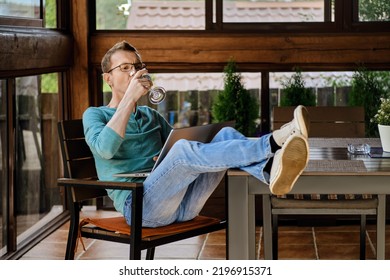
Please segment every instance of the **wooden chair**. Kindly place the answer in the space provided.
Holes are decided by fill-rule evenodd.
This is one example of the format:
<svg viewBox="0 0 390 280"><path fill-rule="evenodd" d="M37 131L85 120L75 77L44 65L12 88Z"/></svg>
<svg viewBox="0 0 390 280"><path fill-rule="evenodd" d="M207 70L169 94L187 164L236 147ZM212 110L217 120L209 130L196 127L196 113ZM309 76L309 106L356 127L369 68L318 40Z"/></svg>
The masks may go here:
<svg viewBox="0 0 390 280"><path fill-rule="evenodd" d="M226 221L210 217L200 216L188 222L176 223L167 226L156 228L142 228L143 187L143 183L111 182L98 181L93 156L88 146L85 142L82 121L78 119L58 122L58 129L64 168L64 178L58 178L58 185L65 187L71 218L65 259L74 259L77 239L83 237L130 244L130 259L141 259L141 250L147 249L146 259L154 259L155 247L165 244L200 235L226 228ZM106 196L106 189L124 189L132 191L132 225L128 226L123 217L94 219L87 218L80 221L80 210L84 201Z"/></svg>
<svg viewBox="0 0 390 280"><path fill-rule="evenodd" d="M348 199L334 199L330 200L312 199L303 198L299 199L292 195L284 196L271 196L271 208L273 236L273 258L278 259L278 215L360 215L360 259L365 259L366 227L366 215L372 214L376 214L378 203L377 198L369 195L368 198ZM361 138L365 136L364 121L364 107L307 107L311 121L309 137L338 137L345 138L349 137L356 138ZM273 129L279 128L293 118L293 112L296 107L274 107L273 112Z"/></svg>
<svg viewBox="0 0 390 280"><path fill-rule="evenodd" d="M309 137L339 137L343 138L350 137L355 137L357 138L365 136L365 130L364 107L331 107L325 106L323 107L307 107L310 117L311 124L310 126ZM279 129L283 125L288 122L293 118L293 112L296 107L273 107L273 130Z"/></svg>

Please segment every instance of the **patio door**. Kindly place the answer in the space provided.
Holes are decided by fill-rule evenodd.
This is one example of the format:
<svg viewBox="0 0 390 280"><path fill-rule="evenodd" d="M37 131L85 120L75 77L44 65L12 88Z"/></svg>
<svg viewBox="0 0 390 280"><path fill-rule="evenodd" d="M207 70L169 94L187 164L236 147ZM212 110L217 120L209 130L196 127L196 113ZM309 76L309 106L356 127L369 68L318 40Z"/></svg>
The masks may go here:
<svg viewBox="0 0 390 280"><path fill-rule="evenodd" d="M1 189L1 212L0 258L5 258L23 248L51 222L60 216L64 211L62 194L56 183L59 170L59 158L57 136L57 127L59 107L58 102L58 72L44 75L20 77L0 81L0 143L1 163L0 167Z"/></svg>

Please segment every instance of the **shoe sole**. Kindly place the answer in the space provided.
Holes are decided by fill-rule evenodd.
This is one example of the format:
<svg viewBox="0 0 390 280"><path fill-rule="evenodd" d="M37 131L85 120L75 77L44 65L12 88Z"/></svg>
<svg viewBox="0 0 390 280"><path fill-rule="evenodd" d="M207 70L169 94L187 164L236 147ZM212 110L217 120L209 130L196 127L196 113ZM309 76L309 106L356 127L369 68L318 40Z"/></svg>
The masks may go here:
<svg viewBox="0 0 390 280"><path fill-rule="evenodd" d="M305 107L300 105L295 111L294 109L294 118L297 122L299 129L302 135L306 138L308 138L310 122L309 119L309 114L306 108Z"/></svg>
<svg viewBox="0 0 390 280"><path fill-rule="evenodd" d="M276 195L282 195L286 194L291 191L295 183L307 165L309 158L309 149L307 141L304 137L300 136L293 136L289 141L284 144L281 157L279 164L278 172L275 176L269 187L271 192Z"/></svg>

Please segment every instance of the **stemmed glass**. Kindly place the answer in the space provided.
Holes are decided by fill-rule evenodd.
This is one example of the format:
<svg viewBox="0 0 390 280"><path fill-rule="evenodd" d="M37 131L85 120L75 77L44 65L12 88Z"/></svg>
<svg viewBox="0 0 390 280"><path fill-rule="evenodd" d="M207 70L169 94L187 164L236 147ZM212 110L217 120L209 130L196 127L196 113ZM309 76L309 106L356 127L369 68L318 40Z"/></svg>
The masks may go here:
<svg viewBox="0 0 390 280"><path fill-rule="evenodd" d="M160 86L155 86L149 90L149 101L153 104L159 104L164 100L166 96L166 89ZM150 81L152 80L150 75L149 74L146 74L142 75L142 77L147 79Z"/></svg>

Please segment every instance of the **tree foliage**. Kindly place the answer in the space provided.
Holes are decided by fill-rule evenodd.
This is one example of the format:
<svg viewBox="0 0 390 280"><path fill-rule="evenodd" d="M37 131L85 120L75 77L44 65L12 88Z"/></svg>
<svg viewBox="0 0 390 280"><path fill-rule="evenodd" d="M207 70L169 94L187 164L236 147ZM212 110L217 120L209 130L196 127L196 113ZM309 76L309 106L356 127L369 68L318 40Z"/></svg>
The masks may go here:
<svg viewBox="0 0 390 280"><path fill-rule="evenodd" d="M120 0L96 0L96 29L116 29L120 30L122 29L126 29L126 26L128 17L121 12L118 7L126 1Z"/></svg>
<svg viewBox="0 0 390 280"><path fill-rule="evenodd" d="M378 135L377 124L370 122L371 118L375 115L380 105L380 99L386 97L388 93L390 86L390 72L373 71L369 71L362 67L361 66L354 74L352 78L351 90L349 100L349 104L352 106L363 106L365 111L365 121L366 129L365 127L367 137L377 137Z"/></svg>
<svg viewBox="0 0 390 280"><path fill-rule="evenodd" d="M286 81L282 82L283 87L282 92L283 90L283 95L281 101L281 106L296 106L300 105L309 106L315 106L316 104L315 96L311 89L305 87L305 82L302 76L302 74L298 69L291 77L291 78Z"/></svg>
<svg viewBox="0 0 390 280"><path fill-rule="evenodd" d="M236 65L234 61L230 60L224 69L224 88L222 92L218 94L212 108L212 110L214 121L219 122L234 120L236 121L236 129L246 136L251 136L255 135L256 125L255 121L258 117L259 113L259 105L256 99L250 95L249 91L245 89L241 81L242 78L240 73L236 72Z"/></svg>
<svg viewBox="0 0 390 280"><path fill-rule="evenodd" d="M46 0L45 3L45 19L44 17L45 23L45 27L48 28L55 28L57 27L57 23L56 4L56 0Z"/></svg>
<svg viewBox="0 0 390 280"><path fill-rule="evenodd" d="M359 3L359 16L361 21L388 21L390 18L390 1L388 0L360 0Z"/></svg>
<svg viewBox="0 0 390 280"><path fill-rule="evenodd" d="M58 74L56 73L51 73L47 74L42 74L41 77L41 92L44 93L58 93Z"/></svg>

